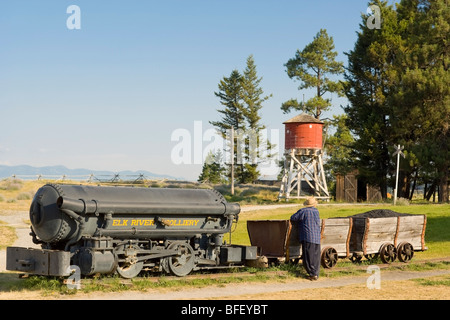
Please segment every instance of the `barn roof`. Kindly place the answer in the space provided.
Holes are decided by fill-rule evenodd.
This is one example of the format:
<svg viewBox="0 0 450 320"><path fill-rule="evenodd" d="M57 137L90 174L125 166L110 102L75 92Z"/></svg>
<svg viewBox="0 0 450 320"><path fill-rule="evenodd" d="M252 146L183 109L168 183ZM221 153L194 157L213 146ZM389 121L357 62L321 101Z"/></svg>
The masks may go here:
<svg viewBox="0 0 450 320"><path fill-rule="evenodd" d="M283 123L283 124L290 123L319 123L323 124L323 122L318 119L317 119L310 115L303 113L302 113L284 122Z"/></svg>

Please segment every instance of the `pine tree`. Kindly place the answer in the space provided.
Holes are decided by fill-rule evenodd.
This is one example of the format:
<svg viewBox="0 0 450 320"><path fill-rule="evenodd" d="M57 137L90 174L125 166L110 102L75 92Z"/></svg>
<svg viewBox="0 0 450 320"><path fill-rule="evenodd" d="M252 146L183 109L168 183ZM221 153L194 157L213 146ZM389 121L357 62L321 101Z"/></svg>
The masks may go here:
<svg viewBox="0 0 450 320"><path fill-rule="evenodd" d="M449 43L450 25L450 8L447 0L402 0L395 10L384 1L374 1L381 8L382 24L379 30L366 27L367 16L363 15L363 20L355 47L349 54L349 66L345 75L346 80L345 91L350 104L344 108L348 116L347 124L356 138L353 157L357 160L359 172L372 184L380 186L384 198L388 183L387 178L394 175L394 166L391 155L395 144L405 145L406 158L401 163L399 196L412 198L411 184L421 181L430 186L427 199L439 185L439 201L448 201L449 161L450 79L449 66L450 47Z"/></svg>
<svg viewBox="0 0 450 320"><path fill-rule="evenodd" d="M404 0L397 6L399 24L403 27L401 35L405 49L397 62L396 92L391 97L394 110L393 125L398 131L415 157L417 167L421 167L421 171L431 178L432 189L439 185L439 202L449 202L449 179L450 133L449 129L450 113L450 74L449 70L450 60L450 9L449 2L445 0Z"/></svg>
<svg viewBox="0 0 450 320"><path fill-rule="evenodd" d="M227 136L227 131L233 127L235 131L239 129L245 130L246 128L244 113L242 82L242 76L238 70L233 70L229 77L224 77L218 85L219 91L214 93L220 100L220 104L225 108L217 111L222 115L221 121L211 121L209 122L219 130L224 138Z"/></svg>
<svg viewBox="0 0 450 320"><path fill-rule="evenodd" d="M263 96L264 92L260 85L261 80L262 82L262 77L258 78L256 67L253 55L250 55L247 60L246 68L243 73L242 83L243 95L242 94L244 105L244 115L249 128L254 130L259 131L266 127L260 123L261 117L260 111L263 106L263 103L269 99L271 95L267 96Z"/></svg>
<svg viewBox="0 0 450 320"><path fill-rule="evenodd" d="M304 103L294 99L292 99L282 104L281 108L285 114L293 110L300 110L313 115L315 118L319 119L322 112L328 110L331 105L330 99L323 97L328 92L333 93L342 94L342 84L338 81L333 81L327 76L332 75L338 75L344 73L343 63L335 61L337 55L332 37L329 37L326 30L321 29L314 38L315 39L301 51L297 50L295 57L290 59L285 65L288 76L292 79L301 81L301 85L299 86L299 90L311 88L316 88L316 96Z"/></svg>
<svg viewBox="0 0 450 320"><path fill-rule="evenodd" d="M266 160L262 151L263 148L271 148L269 141L264 141L260 131L266 128L261 122L261 111L264 102L268 100L271 96L264 96L264 92L260 85L263 77L258 77L255 62L252 54L247 59L246 68L243 72L242 83L244 108L243 109L246 122L248 127L247 132L247 137L245 137L246 159L246 163L241 167L242 171L240 182L245 183L254 183L258 178L260 174L257 168L259 163ZM251 144L249 139L256 139Z"/></svg>
<svg viewBox="0 0 450 320"><path fill-rule="evenodd" d="M224 77L219 84L219 92L215 92L215 95L220 98L220 103L225 107L217 111L223 115L221 121L209 121L214 126L221 132L223 137L227 137L227 130L234 129L237 140L234 148L234 160L236 172L235 177L241 183L253 183L259 178L258 163L264 160L263 154L259 148L264 148L269 145L267 141L263 141L261 135L261 130L265 128L261 121L261 110L264 102L270 98L270 96L264 96L264 92L260 85L262 78L258 77L256 67L253 56L251 54L247 59L247 64L245 69L242 74L237 70L233 70L229 77Z"/></svg>
<svg viewBox="0 0 450 320"><path fill-rule="evenodd" d="M354 164L351 158L352 146L354 142L354 138L346 125L347 115L343 115L333 116L333 120L330 122L332 126L336 128L335 134L326 137L325 149L327 156L327 160L325 166L325 170L329 171L334 176L337 174L342 174L344 175L354 170Z"/></svg>
<svg viewBox="0 0 450 320"><path fill-rule="evenodd" d="M198 179L199 182L206 182L210 183L215 184L223 182L226 168L222 166L223 159L222 158L222 154L219 149L215 154L211 151L207 156L203 165L201 174Z"/></svg>
<svg viewBox="0 0 450 320"><path fill-rule="evenodd" d="M354 49L348 53L348 67L344 76L346 81L344 87L349 104L344 109L347 115L346 124L356 138L353 146L352 158L356 159L356 163L359 174L371 185L379 187L383 198L387 197L388 177L393 169L390 152L394 144L392 137L392 108L387 102L387 97L390 93L392 72L391 64L397 51L398 39L395 35L397 28L396 14L392 6L387 5L387 1L378 3L383 19L381 29L370 29L366 24L368 15L362 15L362 21Z"/></svg>

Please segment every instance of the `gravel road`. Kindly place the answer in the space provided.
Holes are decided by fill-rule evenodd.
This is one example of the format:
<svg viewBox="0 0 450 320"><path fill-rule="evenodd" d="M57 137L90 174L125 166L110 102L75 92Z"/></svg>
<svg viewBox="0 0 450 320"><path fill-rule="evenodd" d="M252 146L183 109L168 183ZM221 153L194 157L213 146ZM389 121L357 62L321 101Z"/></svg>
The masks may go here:
<svg viewBox="0 0 450 320"><path fill-rule="evenodd" d="M320 279L317 281L311 281L301 278L284 282L247 283L205 287L190 289L178 289L175 291L165 291L157 290L145 292L129 291L120 293L98 293L78 295L67 297L67 299L74 300L78 299L101 300L183 300L206 299L239 299L239 296L264 294L265 295L272 293L275 298L277 293L296 292L307 289L332 288L341 287L358 284L366 284L370 274L361 276ZM450 270L435 270L431 271L416 272L400 271L381 271L381 282L390 281L397 281L431 277L450 274ZM450 291L448 296L442 298L450 299Z"/></svg>
<svg viewBox="0 0 450 320"><path fill-rule="evenodd" d="M0 215L0 220L6 223L7 225L15 228L18 239L14 242L13 246L27 247L36 248L41 248L32 242L32 239L29 234L30 232L30 226L24 221L29 220L29 211L10 211ZM0 250L0 272L6 271L6 250Z"/></svg>

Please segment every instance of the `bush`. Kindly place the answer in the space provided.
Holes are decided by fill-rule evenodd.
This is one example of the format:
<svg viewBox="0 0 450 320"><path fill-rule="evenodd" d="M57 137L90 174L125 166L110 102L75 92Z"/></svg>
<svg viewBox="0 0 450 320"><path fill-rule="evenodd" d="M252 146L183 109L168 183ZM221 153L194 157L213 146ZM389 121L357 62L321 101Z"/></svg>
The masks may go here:
<svg viewBox="0 0 450 320"><path fill-rule="evenodd" d="M23 185L23 181L19 179L11 178L10 178L3 180L0 184L0 188L1 190L14 191L19 190L21 189Z"/></svg>
<svg viewBox="0 0 450 320"><path fill-rule="evenodd" d="M242 191L241 196L246 197L258 195L260 191L260 189L256 187L248 187L248 188Z"/></svg>
<svg viewBox="0 0 450 320"><path fill-rule="evenodd" d="M32 195L31 194L26 192L23 192L19 194L16 198L18 200L28 200L32 199Z"/></svg>
<svg viewBox="0 0 450 320"><path fill-rule="evenodd" d="M410 201L408 199L404 198L398 198L396 204L399 205L406 206L410 205Z"/></svg>

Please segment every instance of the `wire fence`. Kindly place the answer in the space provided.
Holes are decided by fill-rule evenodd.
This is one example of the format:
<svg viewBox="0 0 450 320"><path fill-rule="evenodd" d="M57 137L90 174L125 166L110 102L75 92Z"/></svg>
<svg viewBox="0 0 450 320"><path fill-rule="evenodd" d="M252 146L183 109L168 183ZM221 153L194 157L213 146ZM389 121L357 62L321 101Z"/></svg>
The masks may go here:
<svg viewBox="0 0 450 320"><path fill-rule="evenodd" d="M24 180L35 180L39 181L43 180L64 181L72 181L87 182L116 183L120 182L131 183L140 183L148 181L162 181L175 180L171 179L162 177L154 177L148 176L144 174L135 174L131 175L123 174L101 174L97 175L93 174L81 175L73 175L59 174L51 175L49 174L45 175L41 174L29 175L19 175L13 174L12 176L2 179L8 179L8 178Z"/></svg>

